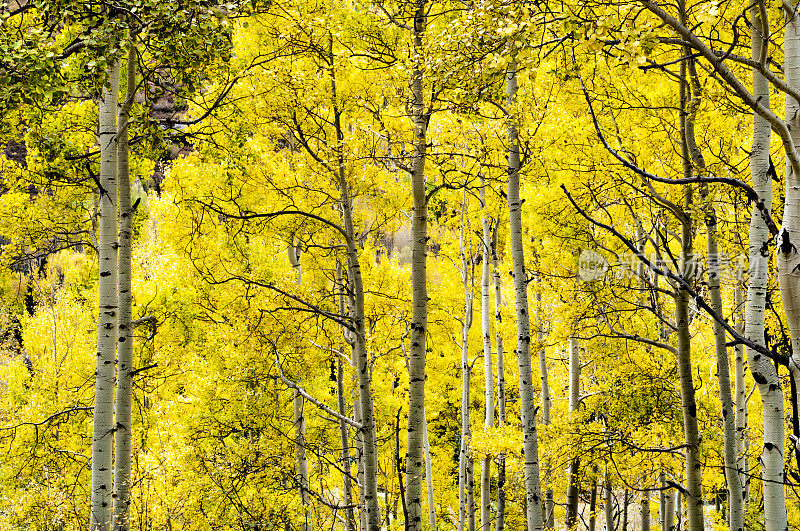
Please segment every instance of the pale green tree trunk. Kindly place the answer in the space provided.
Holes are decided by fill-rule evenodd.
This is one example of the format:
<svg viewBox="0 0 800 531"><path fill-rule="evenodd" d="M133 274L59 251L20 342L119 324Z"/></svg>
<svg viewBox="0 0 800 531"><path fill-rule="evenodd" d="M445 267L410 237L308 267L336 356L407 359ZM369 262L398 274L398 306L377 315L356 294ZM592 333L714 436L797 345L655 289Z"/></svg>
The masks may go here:
<svg viewBox="0 0 800 531"><path fill-rule="evenodd" d="M531 340L523 241L519 175L520 161L518 142L517 123L512 111L516 105L517 83L516 63L512 60L507 67L506 78L506 106L511 112L508 121L508 170L509 178L507 199L509 207L510 243L513 264L512 268L515 290L517 333L517 349L521 413L522 421L524 466L523 470L526 489L526 522L528 531L540 531L543 527L541 501L536 413L536 404L534 398L530 349Z"/></svg>
<svg viewBox="0 0 800 531"><path fill-rule="evenodd" d="M119 113L118 160L118 214L119 218L118 253L118 327L117 388L115 410L115 432L113 504L114 531L127 531L130 527L131 442L132 430L131 412L132 400L133 354L133 336L131 279L132 275L132 218L134 213L131 206L131 188L129 172L129 151L128 130L130 114L136 90L136 69L137 57L135 45L131 41L127 61L126 92L124 101Z"/></svg>
<svg viewBox="0 0 800 531"><path fill-rule="evenodd" d="M98 335L92 442L92 470L90 524L90 531L110 531L112 524L112 460L114 429L114 398L116 347L118 342L117 325L118 298L117 291L117 215L115 204L117 193L117 113L119 78L119 63L115 61L109 72L109 86L104 88L99 108L99 121L98 140L101 155L100 176L100 194L98 248L99 277L98 284Z"/></svg>

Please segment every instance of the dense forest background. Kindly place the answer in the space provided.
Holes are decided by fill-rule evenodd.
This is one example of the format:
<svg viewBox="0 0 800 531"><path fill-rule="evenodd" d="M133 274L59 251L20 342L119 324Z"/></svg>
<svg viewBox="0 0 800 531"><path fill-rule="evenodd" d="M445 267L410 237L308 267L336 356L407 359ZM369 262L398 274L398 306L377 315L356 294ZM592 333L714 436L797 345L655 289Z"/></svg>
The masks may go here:
<svg viewBox="0 0 800 531"><path fill-rule="evenodd" d="M0 16L0 343L0 528L47 530L374 530L714 529L782 531L800 526L800 155L800 12L792 0L636 2L378 0L90 1L3 1Z"/></svg>

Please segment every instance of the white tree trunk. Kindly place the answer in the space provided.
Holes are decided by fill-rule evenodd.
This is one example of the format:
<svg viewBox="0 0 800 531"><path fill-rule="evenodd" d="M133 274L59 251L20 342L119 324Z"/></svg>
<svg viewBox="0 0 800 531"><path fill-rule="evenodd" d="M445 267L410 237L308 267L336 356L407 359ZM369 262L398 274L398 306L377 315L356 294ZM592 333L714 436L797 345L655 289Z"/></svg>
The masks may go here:
<svg viewBox="0 0 800 531"><path fill-rule="evenodd" d="M459 531L465 531L467 524L467 520L474 518L468 498L473 487L469 471L469 464L471 457L467 442L471 436L470 421L470 404L471 366L469 358L469 331L472 325L473 307L473 294L471 270L474 266L471 254L468 258L465 239L466 226L465 215L467 196L464 188L462 199L460 230L460 247L462 282L464 297L464 305L462 325L461 356L462 389L461 404L461 433L459 455Z"/></svg>
<svg viewBox="0 0 800 531"><path fill-rule="evenodd" d="M674 489L668 489L665 494L665 527L666 531L673 531L677 530L675 520L676 513L675 502L675 493Z"/></svg>
<svg viewBox="0 0 800 531"><path fill-rule="evenodd" d="M498 391L497 399L498 411L498 424L501 428L506 423L506 403L503 342L501 328L502 318L501 307L502 309L501 281L499 271L499 259L497 253L497 231L500 221L499 215L493 232L492 249L493 273L495 296L495 322L497 357ZM496 531L504 531L505 523L505 484L506 476L505 453L501 452L498 458L497 510L496 519Z"/></svg>
<svg viewBox="0 0 800 531"><path fill-rule="evenodd" d="M649 494L645 492L642 497L641 504L641 531L650 531L650 503Z"/></svg>
<svg viewBox="0 0 800 531"><path fill-rule="evenodd" d="M686 465L685 469L687 497L687 516L688 531L703 531L704 525L702 490L702 465L700 457L700 438L697 420L697 408L693 383L691 356L691 344L689 310L689 292L681 286L675 295L675 319L677 334L677 366L679 378L685 443ZM681 272L688 282L692 282L693 266L693 235L691 214L693 206L693 194L692 185L684 185L683 212L686 218L681 221ZM685 178L692 177L692 166L687 139L687 115L689 99L686 64L682 61L680 71L681 75L680 92L680 127L682 144L681 151Z"/></svg>
<svg viewBox="0 0 800 531"><path fill-rule="evenodd" d="M481 315L484 361L485 399L485 414L484 425L486 429L491 429L494 424L494 385L492 351L491 332L490 283L490 261L492 242L489 216L486 214L485 185L484 179L480 194L483 211L482 226L483 245L482 250L481 303ZM490 490L491 470L491 455L486 455L483 460L481 471L481 531L491 531L491 494Z"/></svg>
<svg viewBox="0 0 800 531"><path fill-rule="evenodd" d="M759 389L763 407L764 442L760 461L763 491L766 531L784 531L787 526L787 518L783 479L784 462L782 452L785 438L783 392L776 369L770 359L754 350L747 348L748 365ZM745 320L745 335L755 342L764 346L764 318L768 278L769 255L761 249L767 249L770 238L768 229L757 207L753 204L749 232L749 273ZM752 186L764 203L764 207L770 212L772 207L772 182L768 174L771 128L766 119L754 112L754 130L750 164ZM757 13L757 7L753 6L751 20L752 56L757 61L760 57L764 41L759 30L761 23ZM753 96L759 100L763 106L769 108L769 85L764 77L754 67L753 72ZM787 97L787 107L793 105Z"/></svg>
<svg viewBox="0 0 800 531"><path fill-rule="evenodd" d="M119 63L115 62L109 71L110 86L103 89L102 100L99 105L99 120L98 141L101 153L98 252L99 269L98 292L98 336L92 444L92 472L90 526L90 531L109 531L112 525L112 458L114 430L114 397L118 302L117 289L117 216L115 205L117 193L117 112L119 77Z"/></svg>
<svg viewBox="0 0 800 531"><path fill-rule="evenodd" d="M734 384L736 442L737 470L739 471L742 485L743 513L747 514L749 475L749 461L746 455L749 447L747 393L745 382L745 347L738 343L735 347ZM744 310L745 301L742 286L743 273L740 265L737 269L737 279L734 290L735 317L736 330L740 335L745 335Z"/></svg>
<svg viewBox="0 0 800 531"><path fill-rule="evenodd" d="M341 451L341 464L343 472L343 501L346 506L352 505L352 483L350 477L351 465L348 423L341 419L339 420ZM347 407L344 386L344 375L341 357L337 357L337 402L339 414L343 417L347 416ZM345 509L345 531L356 531L355 516L352 506Z"/></svg>
<svg viewBox="0 0 800 531"><path fill-rule="evenodd" d="M136 67L137 57L135 45L131 41L127 61L126 96L119 114L118 159L118 214L119 218L118 253L118 301L119 305L118 328L117 389L115 409L115 446L113 499L114 531L127 531L130 527L130 514L131 448L132 424L131 420L133 360L132 305L131 280L132 274L132 219L134 213L131 206L131 189L129 171L129 152L128 133L129 117L136 90Z"/></svg>
<svg viewBox="0 0 800 531"><path fill-rule="evenodd" d="M544 320L542 315L541 302L541 290L536 292L537 314L537 341L540 345L539 354L540 376L541 380L542 420L542 425L546 426L550 424L551 399L549 387L548 367L546 355L546 351L544 347ZM545 459L544 482L545 485L543 523L546 528L553 528L555 524L554 516L555 506L553 494L553 490L550 483L552 473L550 459Z"/></svg>
<svg viewBox="0 0 800 531"><path fill-rule="evenodd" d="M614 520L613 497L613 487L610 480L610 476L606 469L604 480L604 493L605 497L604 501L605 527L606 531L614 531Z"/></svg>
<svg viewBox="0 0 800 531"><path fill-rule="evenodd" d="M425 416L423 439L423 441L425 456L425 466L428 507L430 531L436 531L437 527L436 511L433 480L432 473L432 462L427 425L427 417Z"/></svg>
<svg viewBox="0 0 800 531"><path fill-rule="evenodd" d="M426 279L427 263L427 208L425 166L427 147L427 118L425 114L423 94L423 36L426 29L426 0L415 0L414 5L413 38L414 63L411 76L413 135L413 154L411 170L413 205L412 224L412 262L411 267L412 311L409 375L409 393L408 432L406 462L406 491L407 515L406 530L411 531L421 531L423 527L421 485L423 470L423 424L424 420L426 347L428 296Z"/></svg>
<svg viewBox="0 0 800 531"><path fill-rule="evenodd" d="M524 256L519 178L520 162L516 119L511 114L508 121L508 166L509 180L507 197L509 206L510 238L515 289L517 332L518 338L517 347L523 440L524 468L524 477L526 489L526 519L528 531L539 531L543 528L539 471L538 442L536 427L536 404L534 399L530 350L530 341L529 308L527 296L527 283ZM508 64L506 75L506 107L511 110L515 107L517 87L516 63L513 61Z"/></svg>

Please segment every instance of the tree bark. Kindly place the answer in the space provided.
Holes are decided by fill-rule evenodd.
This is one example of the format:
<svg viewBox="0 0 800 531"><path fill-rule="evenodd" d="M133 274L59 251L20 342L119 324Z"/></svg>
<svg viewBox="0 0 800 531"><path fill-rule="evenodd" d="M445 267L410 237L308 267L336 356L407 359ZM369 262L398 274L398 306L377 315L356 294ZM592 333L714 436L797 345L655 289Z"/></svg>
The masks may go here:
<svg viewBox="0 0 800 531"><path fill-rule="evenodd" d="M482 247L481 306L481 315L484 361L485 405L485 413L484 426L488 430L494 426L494 384L491 335L490 284L490 260L492 241L489 217L486 213L485 180L482 180L480 196L483 211L482 224ZM491 494L490 490L491 470L491 456L487 454L482 461L481 476L481 493L480 497L481 513L481 531L491 531Z"/></svg>
<svg viewBox="0 0 800 531"><path fill-rule="evenodd" d="M697 408L694 393L691 359L691 344L689 310L690 293L681 285L675 297L676 326L677 334L677 364L680 387L686 449L686 475L687 519L688 531L703 531L704 527L703 502L701 489L702 481L702 466L700 458L700 439L697 421ZM691 185L684 185L683 211L685 218L681 220L681 261L682 275L691 283L694 274L692 228L691 214L693 206L693 191ZM686 79L686 64L682 61L681 66L680 97L680 123L684 177L692 177L692 170L686 128L688 105L688 85Z"/></svg>
<svg viewBox="0 0 800 531"><path fill-rule="evenodd" d="M576 527L578 523L579 485L579 457L573 456L570 462L568 484L566 494L566 525L567 529L572 529ZM569 342L569 410L571 415L577 414L579 407L580 388L579 390L580 374L579 344L575 338L571 338Z"/></svg>
<svg viewBox="0 0 800 531"><path fill-rule="evenodd" d="M614 531L614 520L613 497L613 487L607 470L604 479L604 488L605 500L604 498L605 527L606 531Z"/></svg>
<svg viewBox="0 0 800 531"><path fill-rule="evenodd" d="M745 382L745 367L746 353L743 345L737 344L735 348L735 386L734 391L735 411L737 469L740 475L742 487L742 512L746 514L748 505L749 463L747 452L749 447L747 393ZM734 293L736 330L740 334L745 335L744 311L744 296L742 288L742 279L743 275L740 265L737 269L737 279Z"/></svg>
<svg viewBox="0 0 800 531"><path fill-rule="evenodd" d="M427 211L425 166L427 143L427 117L425 113L423 94L423 35L426 29L426 0L414 0L413 47L414 59L411 76L413 135L413 157L411 167L413 206L412 229L412 270L411 274L412 310L409 380L408 436L406 462L406 491L408 518L405 528L409 531L422 531L422 520L421 478L423 471L423 456L422 448L425 394L425 378L428 297L426 280L427 254Z"/></svg>
<svg viewBox="0 0 800 531"><path fill-rule="evenodd" d="M117 194L117 111L119 80L119 62L115 61L109 72L109 86L104 88L99 108L98 141L101 153L98 252L98 335L92 443L92 468L90 531L110 531L112 524L112 458L114 430L114 398L116 347L118 342L117 325L118 298L117 289L117 212L114 204Z"/></svg>
<svg viewBox="0 0 800 531"><path fill-rule="evenodd" d="M127 61L126 92L124 101L119 113L118 158L118 214L119 218L118 251L118 295L119 313L118 318L117 389L115 408L115 433L113 503L114 531L127 531L130 527L131 438L132 434L131 408L132 404L133 347L132 324L132 297L131 288L132 266L132 220L134 213L131 206L131 188L129 172L129 151L128 130L130 114L136 91L136 75L137 57L135 44L131 39Z"/></svg>
<svg viewBox="0 0 800 531"><path fill-rule="evenodd" d="M523 440L524 468L524 477L526 488L526 521L528 531L541 531L543 524L542 519L537 432L536 427L536 405L534 399L531 368L529 311L527 296L527 283L524 258L519 178L520 162L516 119L511 113L508 120L508 168L509 178L507 199L509 207L510 235L515 291L517 331L518 336L517 347ZM506 78L506 105L509 110L515 107L517 88L516 62L511 61L507 67Z"/></svg>
<svg viewBox="0 0 800 531"><path fill-rule="evenodd" d="M550 425L551 399L549 385L548 367L544 342L544 322L541 307L541 291L537 291L536 295L537 309L537 341L540 345L539 354L540 375L541 381L542 419L542 425ZM544 484L545 482L543 523L546 528L555 528L554 514L555 508L553 490L550 483L552 473L550 459L545 459Z"/></svg>
<svg viewBox="0 0 800 531"><path fill-rule="evenodd" d="M495 296L495 321L497 356L498 392L497 398L498 414L498 426L503 427L506 421L506 396L505 387L503 342L501 329L502 317L501 309L502 305L501 282L498 265L499 261L497 253L497 235L500 219L499 215L493 232L492 249L493 273ZM505 453L501 452L498 457L498 475L497 498L496 531L504 531L505 523L505 492L506 468Z"/></svg>
<svg viewBox="0 0 800 531"><path fill-rule="evenodd" d="M764 442L760 460L766 531L784 531L788 526L783 480L784 461L782 451L785 436L783 390L775 367L769 358L752 349L747 348L748 365L759 390L763 407ZM767 251L770 238L768 229L757 207L753 204L750 223L748 248L749 267L747 299L745 313L745 335L757 344L764 345L765 309L768 278L769 255ZM769 121L754 112L754 129L750 163L752 186L764 203L764 208L770 213L772 206L772 183L769 173L769 150L771 131ZM758 8L754 5L751 9L751 36L752 58L759 60L767 41L760 29L764 23L758 14ZM754 67L753 72L753 96L759 99L762 106L769 107L769 83ZM794 104L787 99L787 115Z"/></svg>
<svg viewBox="0 0 800 531"><path fill-rule="evenodd" d="M359 398L359 405L362 427L360 435L363 452L363 499L367 531L379 531L381 522L377 483L378 465L374 410L371 388L371 374L366 344L366 318L363 279L360 266L359 251L356 244L353 217L353 208L347 176L344 154L344 130L341 123L341 110L339 106L332 47L330 51L330 68L331 90L334 114L334 125L337 143L335 149L338 165L336 175L339 182L341 214L346 236L346 245L348 273L352 290L351 329L348 331L354 343L352 353L358 376ZM414 367L414 350L412 342L411 357L411 373ZM417 428L424 419L424 411L416 424ZM421 435L419 441L421 450Z"/></svg>
<svg viewBox="0 0 800 531"><path fill-rule="evenodd" d="M463 189L459 241L460 247L461 269L464 300L462 327L461 354L462 391L461 402L461 430L459 458L459 531L465 531L468 520L474 527L474 516L471 504L469 499L473 488L469 467L471 458L468 442L471 436L470 419L470 404L471 366L469 358L469 331L472 325L473 311L473 294L471 269L474 265L471 254L468 256L465 239L466 227L465 212L467 208L467 201L466 188Z"/></svg>
<svg viewBox="0 0 800 531"><path fill-rule="evenodd" d="M432 473L432 463L427 424L427 416L425 416L424 424L425 428L423 434L424 439L423 441L425 456L425 466L426 482L428 505L430 531L436 531L437 527L436 510L435 504L434 489Z"/></svg>
<svg viewBox="0 0 800 531"><path fill-rule="evenodd" d="M728 497L731 531L743 531L744 525L742 505L742 490L741 477L737 467L734 407L729 370L729 361L726 343L726 331L720 322L714 321L713 326L723 428L723 454L724 470L728 491ZM717 241L717 215L707 184L703 183L700 187L706 227L708 259L708 288L711 307L720 316L724 315L720 285L721 272ZM696 142L694 126L694 119L700 103L700 86L693 59L688 59L688 68L692 84L692 102L685 122L687 146L697 173L706 178L706 167L704 158Z"/></svg>
<svg viewBox="0 0 800 531"><path fill-rule="evenodd" d="M650 503L649 494L645 492L642 497L641 504L641 531L650 531Z"/></svg>
<svg viewBox="0 0 800 531"><path fill-rule="evenodd" d="M350 476L351 464L348 424L343 420L339 420L341 451L341 464L343 472L343 498L344 505L348 506L352 505L352 484ZM339 414L344 417L347 416L347 407L344 386L344 375L341 357L337 357L337 402ZM352 507L345 508L345 531L356 531L355 515Z"/></svg>

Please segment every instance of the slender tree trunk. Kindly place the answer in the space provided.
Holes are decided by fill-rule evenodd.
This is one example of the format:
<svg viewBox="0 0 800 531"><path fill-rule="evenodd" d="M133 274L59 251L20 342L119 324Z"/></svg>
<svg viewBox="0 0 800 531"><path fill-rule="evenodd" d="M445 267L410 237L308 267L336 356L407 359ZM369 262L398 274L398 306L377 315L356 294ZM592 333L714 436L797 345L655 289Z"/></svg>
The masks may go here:
<svg viewBox="0 0 800 531"><path fill-rule="evenodd" d="M641 531L650 531L650 502L649 495L646 491L642 496L641 505Z"/></svg>
<svg viewBox="0 0 800 531"><path fill-rule="evenodd" d="M746 353L743 345L737 344L735 348L735 388L734 392L735 404L736 445L737 467L742 485L743 513L747 514L749 475L749 461L747 457L747 451L749 447L749 438L747 430L748 424L747 392L745 384L745 365ZM736 329L739 334L745 335L744 310L744 294L742 288L742 280L743 274L740 266L738 268L734 296L736 309L735 313Z"/></svg>
<svg viewBox="0 0 800 531"><path fill-rule="evenodd" d="M426 415L424 423L425 429L423 435L424 439L423 441L425 456L425 467L428 507L430 531L436 531L437 527L436 510L435 504L434 489L432 473L432 463L427 424L427 418Z"/></svg>
<svg viewBox="0 0 800 531"><path fill-rule="evenodd" d="M371 386L371 374L366 345L366 321L363 279L360 267L359 251L356 245L352 201L346 174L346 167L344 157L344 132L341 122L341 112L338 102L335 72L332 65L330 71L332 95L334 111L334 124L337 142L336 149L338 167L336 174L339 182L341 213L346 235L347 258L349 276L353 293L351 316L352 323L350 333L354 341L353 356L357 368L361 422L361 436L363 451L363 492L366 515L366 531L379 531L381 522L377 483L378 466L377 461L378 456ZM412 333L412 342L410 368L412 382L415 368L415 353ZM424 410L417 419L415 425L418 429L424 420ZM417 449L421 450L422 437L420 433ZM331 65L335 64L331 50ZM409 425L409 438L411 438L411 429ZM424 358L423 360L423 380L424 378ZM409 423L413 419L410 412ZM419 460L421 474L421 456Z"/></svg>
<svg viewBox="0 0 800 531"><path fill-rule="evenodd" d="M305 438L306 428L304 412L304 399L297 390L294 396L293 405L295 436L296 472L300 498L301 502L304 507L304 521L301 527L301 531L309 531L314 528L312 526L310 503L308 488L309 484L306 450L306 440Z"/></svg>
<svg viewBox="0 0 800 531"><path fill-rule="evenodd" d="M467 502L468 512L467 531L476 531L476 522L475 515L476 511L474 491L474 460L471 455L469 455L466 463L467 475Z"/></svg>
<svg viewBox="0 0 800 531"><path fill-rule="evenodd" d="M462 325L461 356L462 389L461 406L461 432L459 458L459 531L464 531L467 525L474 526L474 516L472 504L470 500L473 487L470 471L471 456L468 442L471 436L470 419L470 404L471 366L469 358L469 331L472 325L473 311L473 294L471 270L474 266L471 254L467 254L465 236L467 230L465 216L467 205L466 187L463 189L460 228L460 247L462 282L464 297L464 305Z"/></svg>
<svg viewBox="0 0 800 531"><path fill-rule="evenodd" d="M542 425L548 426L550 423L551 399L549 387L548 367L547 363L546 352L544 345L544 321L542 316L541 301L541 291L537 291L536 295L537 309L537 341L540 345L539 354L540 375L541 381L542 419ZM553 490L550 484L552 471L551 468L550 459L546 457L545 462L544 480L545 484L543 521L545 528L554 528L555 524L554 517L555 504L554 503Z"/></svg>
<svg viewBox="0 0 800 531"><path fill-rule="evenodd" d="M794 438L800 435L797 406L800 401L800 325L800 255L797 248L800 243L800 176L794 170L787 156L786 167L786 186L782 224L777 239L776 259L778 271L778 280L792 347L788 365L791 373L792 429ZM792 15L786 17L784 45L784 70L786 83L795 88L800 88L800 18L796 13L796 4ZM794 98L786 96L786 119L794 148L800 148L800 104ZM795 451L796 463L800 466L800 451L796 442Z"/></svg>
<svg viewBox="0 0 800 531"><path fill-rule="evenodd" d="M680 386L686 448L686 475L688 531L703 531L704 527L703 502L701 489L702 481L702 464L700 458L700 439L697 421L697 410L693 382L691 359L691 344L689 312L689 292L681 286L676 294L675 303L677 338L677 363ZM685 217L681 221L681 253L682 275L691 283L694 274L692 230L691 214L693 206L693 196L692 185L684 185L683 213ZM686 136L688 89L686 78L686 64L681 62L680 103L681 110L680 117L684 177L692 177L691 161Z"/></svg>
<svg viewBox="0 0 800 531"><path fill-rule="evenodd" d="M579 488L579 457L573 456L570 462L567 491L566 492L566 525L567 529L572 529L576 527L578 523ZM579 406L580 389L579 391L580 373L579 345L575 338L571 338L569 342L569 411L572 416L578 413Z"/></svg>
<svg viewBox="0 0 800 531"><path fill-rule="evenodd" d="M132 333L132 297L131 288L132 266L131 254L132 250L132 218L134 213L131 206L131 189L129 171L129 153L128 130L130 114L136 90L136 70L137 56L134 41L130 41L127 63L126 92L124 102L119 112L118 159L118 214L119 218L118 253L118 301L119 305L118 328L117 390L115 409L115 446L113 499L114 531L127 531L130 527L131 438L132 434L131 407L132 403L133 340Z"/></svg>
<svg viewBox="0 0 800 531"><path fill-rule="evenodd" d="M783 480L784 461L782 451L785 436L784 419L783 390L775 367L770 359L754 350L747 348L747 354L749 367L760 393L763 407L764 442L760 460L766 531L784 531L787 527L787 516ZM765 308L768 279L769 255L767 251L770 238L768 229L755 203L752 207L749 235L749 273L745 320L745 334L754 342L764 346ZM772 183L769 173L769 150L771 130L768 121L754 112L754 129L750 165L752 184L755 191L763 201L764 208L771 212L772 204ZM752 58L760 60L766 41L761 25L766 23L758 14L758 8L754 5L751 9L751 20ZM769 84L755 67L753 71L753 96L759 100L763 106L769 107ZM787 117L794 103L787 98Z"/></svg>
<svg viewBox="0 0 800 531"><path fill-rule="evenodd" d="M495 292L495 321L497 356L498 394L497 398L498 408L498 426L503 427L506 421L506 400L504 366L504 355L502 334L501 330L502 316L501 310L502 306L501 285L499 270L499 259L497 253L497 234L500 221L500 215L493 231L492 252L494 288ZM496 531L504 531L505 523L505 492L506 470L505 453L501 452L498 457L497 513L496 518Z"/></svg>
<svg viewBox="0 0 800 531"><path fill-rule="evenodd" d="M411 167L413 205L412 230L412 271L411 275L412 303L411 341L410 352L408 434L406 465L406 494L409 520L405 523L407 531L422 531L422 519L421 478L423 471L422 447L425 395L425 374L428 295L426 282L427 210L425 168L427 137L427 117L425 113L423 95L423 35L426 29L426 0L414 0L413 51L415 56L411 75L412 111L414 130L413 146L414 152Z"/></svg>
<svg viewBox="0 0 800 531"><path fill-rule="evenodd" d="M343 501L346 506L352 505L352 484L350 476L351 464L348 424L343 420L339 421L341 449L341 464L343 472ZM338 412L343 417L347 416L347 409L344 385L344 375L341 357L337 357L337 392ZM352 507L345 508L345 531L356 531L355 515Z"/></svg>
<svg viewBox="0 0 800 531"><path fill-rule="evenodd" d="M530 349L530 331L523 243L519 178L520 162L516 119L511 114L508 121L508 167L509 179L507 199L509 207L511 248L515 289L517 332L518 336L517 349L523 437L524 469L523 467L526 490L526 519L528 531L540 531L543 526L542 518L538 450L538 441L536 427L536 406L533 392ZM516 101L517 85L516 64L513 60L508 66L506 76L507 109L513 109Z"/></svg>
<svg viewBox="0 0 800 531"><path fill-rule="evenodd" d="M675 493L674 489L668 489L665 493L665 531L673 531L677 530L675 520L676 513L675 502Z"/></svg>
<svg viewBox="0 0 800 531"><path fill-rule="evenodd" d="M611 483L610 476L606 470L604 481L604 490L605 500L604 498L605 527L606 531L614 531L614 520L613 497L613 487Z"/></svg>
<svg viewBox="0 0 800 531"><path fill-rule="evenodd" d="M659 520L661 531L666 531L666 492L665 488L666 484L665 474L663 470L659 473L659 483L661 488L659 491Z"/></svg>
<svg viewBox="0 0 800 531"><path fill-rule="evenodd" d="M306 426L304 414L304 397L296 390L293 397L293 419L296 467L295 475L301 504L304 508L304 520L300 531L311 531L312 527L309 489L309 482L306 449ZM300 247L292 241L287 248L288 260L295 271L297 287L302 284L302 267L300 257Z"/></svg>
<svg viewBox="0 0 800 531"><path fill-rule="evenodd" d="M623 514L621 526L621 531L627 531L628 525L628 520L629 498L629 493L626 487L623 496Z"/></svg>
<svg viewBox="0 0 800 531"><path fill-rule="evenodd" d="M90 531L109 531L112 525L112 469L114 398L116 348L118 340L117 327L118 298L117 293L117 214L114 202L117 195L117 110L119 79L119 63L115 62L110 68L109 79L110 86L103 89L102 100L99 105L99 129L98 140L101 152L98 257L99 278L98 283L98 336L92 444L92 471L90 525Z"/></svg>
<svg viewBox="0 0 800 531"><path fill-rule="evenodd" d="M731 393L731 386L725 328L715 320L713 326L715 341L715 347L723 427L723 450L724 472L727 481L731 531L742 531L744 527L742 505L742 487L740 475L737 469L736 448L736 439L733 397ZM720 285L721 272L717 241L717 220L716 213L707 183L702 183L700 187L706 227L708 258L708 289L712 309L720 316L724 315ZM697 173L702 177L706 177L707 172L704 158L696 142L694 123L695 117L700 104L700 86L694 62L690 57L688 61L688 68L692 85L692 95L690 107L685 123L687 147Z"/></svg>
<svg viewBox="0 0 800 531"><path fill-rule="evenodd" d="M595 479L592 484L592 488L590 496L589 516L588 529L590 531L595 531L597 518L596 519L597 505L597 482Z"/></svg>
<svg viewBox="0 0 800 531"><path fill-rule="evenodd" d="M480 194L481 204L483 210L482 227L483 244L482 248L481 305L481 316L484 358L485 402L485 413L484 426L488 430L494 426L494 385L491 336L490 279L491 274L490 261L492 242L489 216L486 215L485 180L482 180L482 186ZM481 511L481 531L491 531L491 494L490 490L491 470L491 456L487 454L482 461L481 476L481 495L480 499Z"/></svg>

